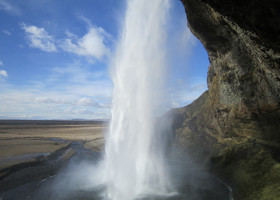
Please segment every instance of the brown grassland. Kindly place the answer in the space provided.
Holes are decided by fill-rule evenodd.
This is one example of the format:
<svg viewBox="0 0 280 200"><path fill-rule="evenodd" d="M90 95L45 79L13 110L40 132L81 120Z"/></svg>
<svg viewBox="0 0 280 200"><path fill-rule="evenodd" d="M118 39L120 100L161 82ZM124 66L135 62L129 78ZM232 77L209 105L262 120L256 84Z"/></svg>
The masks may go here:
<svg viewBox="0 0 280 200"><path fill-rule="evenodd" d="M106 126L104 122L94 121L16 121L0 120L0 169L2 169L18 163L35 160L38 155L49 154L67 145L71 142L75 141L83 143L85 147L97 151L101 149L104 143L103 137Z"/></svg>

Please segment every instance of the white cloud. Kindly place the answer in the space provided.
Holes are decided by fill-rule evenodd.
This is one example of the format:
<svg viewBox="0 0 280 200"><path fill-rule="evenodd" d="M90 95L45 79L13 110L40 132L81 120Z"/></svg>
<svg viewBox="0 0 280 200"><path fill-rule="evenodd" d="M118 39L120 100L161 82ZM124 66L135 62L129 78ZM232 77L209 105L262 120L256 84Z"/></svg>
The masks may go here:
<svg viewBox="0 0 280 200"><path fill-rule="evenodd" d="M199 97L203 92L207 90L207 85L205 81L203 80L199 80L196 82L190 83L178 84L177 87L176 87L169 91L169 95L171 104L170 107L181 107L191 103Z"/></svg>
<svg viewBox="0 0 280 200"><path fill-rule="evenodd" d="M67 32L68 38L64 39L61 45L61 48L65 51L79 55L83 56L92 57L98 60L101 60L104 56L108 55L110 51L108 47L106 46L106 42L111 36L105 30L100 27L90 27L89 30L83 37L79 38L73 34L69 32Z"/></svg>
<svg viewBox="0 0 280 200"><path fill-rule="evenodd" d="M86 82L79 84L72 84L63 86L63 88L66 93L71 93L76 95L77 96L88 96L94 98L110 99L111 98L112 90L112 82L108 80L100 80L98 81Z"/></svg>
<svg viewBox="0 0 280 200"><path fill-rule="evenodd" d="M89 79L94 76L93 75L92 72L89 71L89 69L78 62L74 62L76 63L71 64L66 67L57 67L53 69L52 68L53 76L59 79L62 76L69 81L77 83L80 83L85 81Z"/></svg>
<svg viewBox="0 0 280 200"><path fill-rule="evenodd" d="M64 51L78 55L96 59L100 60L111 52L108 46L108 42L111 41L112 36L108 33L102 28L91 25L90 21L88 19L88 25L90 26L87 33L80 37L74 34L67 30L65 33L67 37L63 39L56 39L52 36L43 28L38 27L33 25L27 25L23 23L20 25L25 32L29 43L29 46L40 49L47 52L53 52L58 51L57 47L59 47Z"/></svg>
<svg viewBox="0 0 280 200"><path fill-rule="evenodd" d="M36 97L35 100L36 103L40 103L53 104L65 104L69 103L69 102L59 99L55 99L47 97Z"/></svg>
<svg viewBox="0 0 280 200"><path fill-rule="evenodd" d="M65 34L66 34L68 38L75 39L77 39L77 36L69 31L67 30L66 29Z"/></svg>
<svg viewBox="0 0 280 200"><path fill-rule="evenodd" d="M64 112L68 114L76 114L74 115L78 114L82 114L84 115L87 114L85 115L90 114L95 114L95 112L89 109L83 108L79 108L81 109L66 109Z"/></svg>
<svg viewBox="0 0 280 200"><path fill-rule="evenodd" d="M183 33L181 33L181 37L179 41L180 45L181 43L181 48L183 49L187 49L191 50L191 48L195 45L197 40L196 39L194 35L193 35L188 27L188 26L185 25L183 31Z"/></svg>
<svg viewBox="0 0 280 200"><path fill-rule="evenodd" d="M104 69L97 71L93 71L90 65L85 62L77 61L70 64L68 64L64 67L56 67L51 70L52 73L49 79L45 80L43 84L51 85L56 84L56 90L64 91L63 93L71 94L75 94L75 96L92 98L93 99L110 99L111 97L112 89L113 85L111 80L109 77L108 72ZM40 83L35 84L42 84L41 80ZM63 80L63 82L60 81Z"/></svg>
<svg viewBox="0 0 280 200"><path fill-rule="evenodd" d="M80 99L79 99L77 103L77 105L81 106L85 106L100 107L104 107L92 99L90 98L85 97Z"/></svg>
<svg viewBox="0 0 280 200"><path fill-rule="evenodd" d="M4 0L0 0L0 10L3 10L11 14L13 14L17 15L21 13L20 9L16 7Z"/></svg>
<svg viewBox="0 0 280 200"><path fill-rule="evenodd" d="M67 82L66 86L71 88L74 85L75 88L77 86L84 91L84 88L87 88L92 85L98 85L98 87L103 86L102 88L107 87L109 81L110 82L111 82L108 76L108 72L104 69L99 70L95 72L92 68L92 65L88 63L85 61L77 61L77 60L72 63L62 67L62 66L51 69L51 76L50 76L48 81L59 81L62 79ZM88 93L92 93L95 91L88 91L87 94L81 95L84 96L89 96ZM75 89L71 89L72 92Z"/></svg>
<svg viewBox="0 0 280 200"><path fill-rule="evenodd" d="M11 32L7 30L2 30L3 33L9 36L11 35Z"/></svg>
<svg viewBox="0 0 280 200"><path fill-rule="evenodd" d="M84 16L82 15L81 15L77 17L88 25L88 27L93 27L93 26L90 20Z"/></svg>
<svg viewBox="0 0 280 200"><path fill-rule="evenodd" d="M26 119L29 117L27 115L23 114L0 114L0 119Z"/></svg>
<svg viewBox="0 0 280 200"><path fill-rule="evenodd" d="M171 103L172 108L179 108L180 106L181 105L177 102L174 101L172 102Z"/></svg>
<svg viewBox="0 0 280 200"><path fill-rule="evenodd" d="M45 88L43 85L37 88L33 85L32 87L28 86L14 86L4 82L0 86L0 118L23 118L24 114L27 118L34 119L72 119L76 118L87 119L108 119L110 113L108 108L100 106L110 100L99 99L95 101L97 106L93 106L95 97L86 97L93 100L92 101L85 99L85 97L69 92L61 93L62 89L64 91L63 85L58 88Z"/></svg>
<svg viewBox="0 0 280 200"><path fill-rule="evenodd" d="M71 99L66 99L68 100L56 98L50 97L36 97L35 99L35 103L53 104L62 105L69 105L72 107L79 106L88 107L103 108L104 106L100 104L96 101L91 98L85 97L81 98L77 100Z"/></svg>
<svg viewBox="0 0 280 200"><path fill-rule="evenodd" d="M4 70L0 70L0 79L2 77L7 78L8 77L8 73Z"/></svg>
<svg viewBox="0 0 280 200"><path fill-rule="evenodd" d="M40 28L33 25L27 25L23 23L21 25L22 28L25 32L28 40L31 47L38 48L44 51L49 52L53 52L57 51L57 50L53 36L49 35L47 31L43 28Z"/></svg>
<svg viewBox="0 0 280 200"><path fill-rule="evenodd" d="M73 118L94 119L101 119L108 120L110 117L110 111L108 110L101 110L103 111L97 110L93 110L89 108L78 108L76 109L66 109L62 112L64 112L66 116L72 116L72 120Z"/></svg>

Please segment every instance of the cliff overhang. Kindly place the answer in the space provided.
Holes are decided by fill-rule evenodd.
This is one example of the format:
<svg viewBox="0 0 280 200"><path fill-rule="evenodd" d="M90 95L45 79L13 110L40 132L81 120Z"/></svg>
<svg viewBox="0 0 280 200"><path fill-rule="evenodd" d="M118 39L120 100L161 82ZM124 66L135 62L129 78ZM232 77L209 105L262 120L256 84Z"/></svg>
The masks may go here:
<svg viewBox="0 0 280 200"><path fill-rule="evenodd" d="M228 0L224 1L218 0L182 0L186 11L189 27L193 34L201 41L208 53L210 64L207 77L208 89L204 94L191 104L183 108L172 110L173 118L173 129L175 133L177 142L181 148L191 153L196 160L209 164L212 170L231 183L235 189L235 196L239 199L277 199L280 195L279 187L280 183L280 69L280 2L275 0L264 1L250 0L246 1L236 0Z"/></svg>

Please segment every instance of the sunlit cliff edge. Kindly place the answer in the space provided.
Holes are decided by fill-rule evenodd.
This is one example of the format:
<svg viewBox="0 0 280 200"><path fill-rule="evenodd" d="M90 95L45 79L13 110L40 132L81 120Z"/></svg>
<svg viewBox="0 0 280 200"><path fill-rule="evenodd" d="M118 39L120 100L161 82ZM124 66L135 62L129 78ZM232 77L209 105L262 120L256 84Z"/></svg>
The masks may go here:
<svg viewBox="0 0 280 200"><path fill-rule="evenodd" d="M246 1L220 0L181 0L185 7L188 20L188 26L196 37L201 41L208 53L210 62L207 80L209 90L202 94L198 99L188 106L170 111L173 117L173 128L179 148L182 152L187 152L199 162L203 163L214 173L233 187L234 198L240 200L275 200L280 198L280 62L280 3L276 0L263 1L251 0Z"/></svg>

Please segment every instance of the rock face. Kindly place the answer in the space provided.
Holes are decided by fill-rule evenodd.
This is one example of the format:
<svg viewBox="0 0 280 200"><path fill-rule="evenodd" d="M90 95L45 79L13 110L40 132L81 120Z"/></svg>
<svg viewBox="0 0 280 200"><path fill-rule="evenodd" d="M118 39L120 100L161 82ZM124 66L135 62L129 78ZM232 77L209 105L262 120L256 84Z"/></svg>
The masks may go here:
<svg viewBox="0 0 280 200"><path fill-rule="evenodd" d="M208 53L210 62L207 80L209 90L190 105L183 108L171 110L174 121L173 126L178 144L182 150L188 150L199 162L208 162L214 170L233 185L237 199L278 199L280 194L280 110L280 2L276 0L261 1L255 0L242 1L238 0L181 0L185 7L189 26L194 35L201 41ZM263 167L259 162L266 163ZM257 165L260 168L256 174ZM271 193L275 196L266 196ZM276 176L279 181L274 181Z"/></svg>

